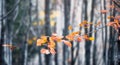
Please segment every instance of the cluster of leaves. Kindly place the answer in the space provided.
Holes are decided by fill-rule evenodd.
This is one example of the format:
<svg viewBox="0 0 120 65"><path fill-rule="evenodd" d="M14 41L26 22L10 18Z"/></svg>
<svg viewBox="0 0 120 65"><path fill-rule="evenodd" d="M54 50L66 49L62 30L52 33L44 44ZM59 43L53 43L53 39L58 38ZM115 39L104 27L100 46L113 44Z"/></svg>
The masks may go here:
<svg viewBox="0 0 120 65"><path fill-rule="evenodd" d="M79 33L80 32L72 32L72 33L66 36L58 36L58 35L54 33L54 34L51 35L53 36L41 36L41 38L37 40L37 44L35 45L40 46L44 46L48 48L42 48L40 52L44 54L49 54L49 53L53 54L57 53L55 51L55 47L56 43L54 42L62 42L69 47L72 47L71 41L75 40L76 41L80 42L83 40L81 39L90 40L94 40L94 38L92 37L90 37L87 35L80 36Z"/></svg>
<svg viewBox="0 0 120 65"><path fill-rule="evenodd" d="M55 33L54 33L50 36L41 36L39 40L38 38L37 41L36 45L39 46L43 46L46 48L42 48L40 51L41 53L46 54L51 54L49 53L54 54L56 53L55 50L55 45L56 43L54 42L62 42L69 47L72 47L71 41L81 42L83 40L90 41L94 40L94 37L89 37L87 34L81 35L80 36L81 32L82 31L76 31L74 32L73 32L65 36L60 36ZM98 24L93 24L92 22L88 22L85 20L79 24L80 27L89 28L90 24L91 25L97 26L100 25L101 22L96 23ZM70 25L68 26L68 30L72 30L73 27Z"/></svg>
<svg viewBox="0 0 120 65"><path fill-rule="evenodd" d="M108 19L113 19L113 21L107 23L106 25L109 26L113 27L118 33L118 29L120 28L119 20L120 22L119 18L120 20L120 16L119 15L114 17L113 16L109 16Z"/></svg>

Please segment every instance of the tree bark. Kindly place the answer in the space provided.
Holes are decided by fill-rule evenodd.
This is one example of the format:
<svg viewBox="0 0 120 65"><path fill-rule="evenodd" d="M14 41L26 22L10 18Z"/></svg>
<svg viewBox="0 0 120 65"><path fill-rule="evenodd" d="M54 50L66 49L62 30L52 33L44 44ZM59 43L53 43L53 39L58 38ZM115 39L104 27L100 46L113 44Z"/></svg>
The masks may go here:
<svg viewBox="0 0 120 65"><path fill-rule="evenodd" d="M50 21L50 0L45 0L45 32L46 36L51 36L51 32ZM50 63L50 56L52 55L49 54L47 55L45 55L45 61L46 65L49 65Z"/></svg>
<svg viewBox="0 0 120 65"><path fill-rule="evenodd" d="M63 36L65 36L69 34L68 25L69 27L70 17L70 0L64 0L64 17L65 17L64 21L64 25ZM66 65L67 56L68 56L67 50L67 46L65 45L63 45L63 65Z"/></svg>

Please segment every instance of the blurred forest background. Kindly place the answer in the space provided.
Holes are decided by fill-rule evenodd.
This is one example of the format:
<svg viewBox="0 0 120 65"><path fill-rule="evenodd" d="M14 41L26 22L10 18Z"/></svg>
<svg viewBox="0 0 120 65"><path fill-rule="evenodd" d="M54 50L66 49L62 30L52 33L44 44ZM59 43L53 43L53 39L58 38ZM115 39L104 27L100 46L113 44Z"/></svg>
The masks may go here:
<svg viewBox="0 0 120 65"><path fill-rule="evenodd" d="M120 57L120 53L118 52L119 48L117 43L118 33L113 28L106 26L106 23L109 22L113 21L113 19L108 19L108 16L114 16L119 15L120 10L119 7L119 0L115 0L115 3L111 0L0 0L0 65L118 65ZM72 41L72 47L69 47L65 45L61 42L56 42L56 46L55 51L56 49L56 53L55 55L49 54L48 55L40 53L41 46L36 46L36 42L42 35L51 36L52 33L55 33L59 35L65 36L74 31L81 31L80 35L84 34L88 34L90 36L94 37L94 40L90 41L88 41L84 40L80 42ZM85 21L90 22L96 24L100 21L102 23L98 26L96 26L90 25L89 28L81 27L78 25L83 21ZM13 45L12 47L10 46L3 46L3 44ZM72 26L72 30L67 29L70 25ZM107 10L109 12L107 12L103 10ZM115 7L110 7L112 5ZM94 31L96 32L91 32Z"/></svg>

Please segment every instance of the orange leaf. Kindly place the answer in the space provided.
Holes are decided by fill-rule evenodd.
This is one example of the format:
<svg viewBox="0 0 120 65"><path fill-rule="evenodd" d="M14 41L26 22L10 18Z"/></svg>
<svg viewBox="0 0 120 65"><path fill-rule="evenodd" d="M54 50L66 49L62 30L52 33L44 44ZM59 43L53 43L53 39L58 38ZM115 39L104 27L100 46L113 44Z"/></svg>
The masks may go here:
<svg viewBox="0 0 120 65"><path fill-rule="evenodd" d="M82 24L81 22L79 25L80 27L84 25Z"/></svg>
<svg viewBox="0 0 120 65"><path fill-rule="evenodd" d="M81 42L82 38L80 37L78 37L77 40L79 42Z"/></svg>
<svg viewBox="0 0 120 65"><path fill-rule="evenodd" d="M107 19L115 18L113 16L108 16Z"/></svg>
<svg viewBox="0 0 120 65"><path fill-rule="evenodd" d="M89 39L88 35L84 35L83 37L85 40L89 40Z"/></svg>
<svg viewBox="0 0 120 65"><path fill-rule="evenodd" d="M111 26L116 23L114 22L109 22L105 25L110 26Z"/></svg>
<svg viewBox="0 0 120 65"><path fill-rule="evenodd" d="M70 47L72 47L72 46L71 42L64 40L61 41L65 42L63 43Z"/></svg>
<svg viewBox="0 0 120 65"><path fill-rule="evenodd" d="M69 35L65 36L65 38L71 41L75 40L74 39L74 36L72 35Z"/></svg>

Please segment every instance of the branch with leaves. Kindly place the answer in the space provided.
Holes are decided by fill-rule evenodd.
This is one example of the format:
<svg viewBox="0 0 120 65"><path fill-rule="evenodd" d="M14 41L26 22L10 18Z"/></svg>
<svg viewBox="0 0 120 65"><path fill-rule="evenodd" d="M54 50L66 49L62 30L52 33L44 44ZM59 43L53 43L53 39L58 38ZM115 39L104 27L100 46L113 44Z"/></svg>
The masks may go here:
<svg viewBox="0 0 120 65"><path fill-rule="evenodd" d="M89 37L88 34L93 33L101 29L106 27L107 26L102 26L104 27L101 27L93 31L89 32L85 34L81 34L81 31L76 31L69 34L65 36L60 36L55 33L54 33L50 36L41 36L39 40L38 38L37 41L36 46L40 46L45 47L41 49L40 52L44 54L50 54L50 53L54 55L56 53L55 50L55 45L56 43L54 42L62 42L69 47L72 47L71 41L81 42L83 40L90 41L94 40L94 37ZM99 22L96 24L90 23L92 22L88 22L85 20L79 24L80 27L89 28L90 25L94 25L95 27L100 26L101 22ZM70 25L68 26L68 30L72 30L73 27Z"/></svg>

